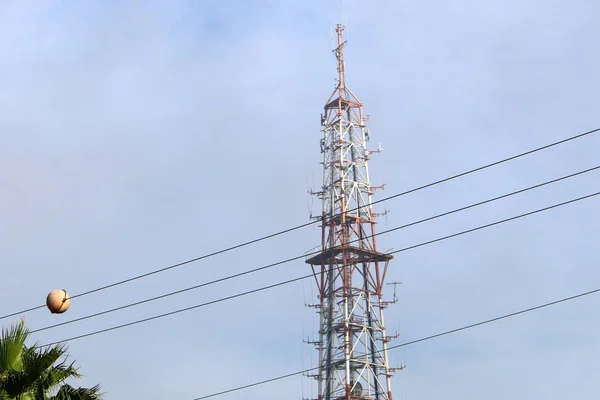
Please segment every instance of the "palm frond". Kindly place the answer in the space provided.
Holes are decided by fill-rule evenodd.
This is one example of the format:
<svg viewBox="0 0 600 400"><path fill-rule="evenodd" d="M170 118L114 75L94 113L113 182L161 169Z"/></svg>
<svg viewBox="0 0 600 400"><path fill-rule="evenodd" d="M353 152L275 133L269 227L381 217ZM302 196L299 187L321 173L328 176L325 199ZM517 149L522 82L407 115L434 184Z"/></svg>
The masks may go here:
<svg viewBox="0 0 600 400"><path fill-rule="evenodd" d="M64 344L41 348L37 343L32 346L24 345L29 336L29 332L23 320L19 323L3 330L0 334L0 400L101 400L103 395L98 385L91 388L76 388L64 383L67 379L82 377L74 366L74 362L68 363L68 355Z"/></svg>
<svg viewBox="0 0 600 400"><path fill-rule="evenodd" d="M13 325L7 328L3 328L0 337L0 373L10 370L22 370L22 360L21 356L25 342L29 336L29 331L22 319L18 324Z"/></svg>
<svg viewBox="0 0 600 400"><path fill-rule="evenodd" d="M100 393L100 387L101 386L97 385L91 388L75 388L65 383L58 391L55 396L50 396L48 400L102 400L104 393Z"/></svg>
<svg viewBox="0 0 600 400"><path fill-rule="evenodd" d="M40 378L40 383L45 390L50 390L60 385L68 379L73 378L78 379L82 377L78 372L76 368L72 365L61 365L51 368L44 372Z"/></svg>
<svg viewBox="0 0 600 400"><path fill-rule="evenodd" d="M36 381L36 377L29 374L29 373L21 371L8 371L4 377L1 383L0 393L1 392L5 393L8 398L18 398L18 396L23 395L32 391L32 387Z"/></svg>
<svg viewBox="0 0 600 400"><path fill-rule="evenodd" d="M51 367L62 358L66 358L66 352L64 346L60 345L49 347L42 349L38 347L25 347L22 356L23 369L30 371L39 371L39 373ZM58 364L63 366L64 362L63 361Z"/></svg>

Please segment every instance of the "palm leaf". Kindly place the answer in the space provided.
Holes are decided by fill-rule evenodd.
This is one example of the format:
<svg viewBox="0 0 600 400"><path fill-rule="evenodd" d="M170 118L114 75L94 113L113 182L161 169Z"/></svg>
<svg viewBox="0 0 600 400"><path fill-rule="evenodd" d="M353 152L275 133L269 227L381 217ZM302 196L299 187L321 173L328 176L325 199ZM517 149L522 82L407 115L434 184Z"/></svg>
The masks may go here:
<svg viewBox="0 0 600 400"><path fill-rule="evenodd" d="M102 400L104 394L100 392L100 387L101 386L97 385L91 388L74 388L66 383L60 388L56 394L47 400Z"/></svg>
<svg viewBox="0 0 600 400"><path fill-rule="evenodd" d="M10 371L2 385L3 388L9 396L15 396L21 393L35 392L37 387L45 390L57 386L69 377L79 377L79 375L72 366L65 366L64 361L55 367L54 364L65 355L64 346L59 345L43 349L24 347L21 356L22 371Z"/></svg>
<svg viewBox="0 0 600 400"><path fill-rule="evenodd" d="M91 388L76 388L64 383L68 379L81 377L73 363L67 363L66 347L61 344L49 347L41 348L37 343L30 347L26 346L25 342L29 336L29 331L23 321L7 329L3 329L0 335L0 400L102 400L102 394L98 385Z"/></svg>
<svg viewBox="0 0 600 400"><path fill-rule="evenodd" d="M29 331L26 327L24 321L19 321L21 322L8 328L3 328L0 337L0 373L10 370L22 370L22 360L21 356L25 342L29 336Z"/></svg>
<svg viewBox="0 0 600 400"><path fill-rule="evenodd" d="M79 379L81 376L78 372L76 368L72 365L62 365L56 366L45 371L42 375L39 381L44 390L50 390L58 386L68 379L73 378Z"/></svg>
<svg viewBox="0 0 600 400"><path fill-rule="evenodd" d="M43 349L36 347L25 347L22 356L23 369L29 372L33 375L41 376L43 372L52 368L54 364L58 362L61 358L65 358L66 354L65 346L61 345L55 345L57 346L47 347ZM63 366L65 361L61 361L57 366Z"/></svg>

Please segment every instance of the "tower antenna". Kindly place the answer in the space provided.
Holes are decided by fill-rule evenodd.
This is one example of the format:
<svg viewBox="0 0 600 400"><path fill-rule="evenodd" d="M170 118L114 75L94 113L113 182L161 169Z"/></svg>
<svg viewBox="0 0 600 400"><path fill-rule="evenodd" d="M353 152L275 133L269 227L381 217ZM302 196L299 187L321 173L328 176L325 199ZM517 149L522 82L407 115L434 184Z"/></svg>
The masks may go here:
<svg viewBox="0 0 600 400"><path fill-rule="evenodd" d="M322 190L318 192L322 204L321 221L321 252L307 259L306 263L311 265L317 286L319 303L313 306L319 315L319 339L313 343L319 352L319 371L314 377L318 383L318 400L392 400L391 377L393 371L388 364L387 346L392 337L386 335L384 320L384 308L390 303L381 299L389 261L394 257L378 251L375 236L375 215L371 205L375 187L370 184L368 161L374 151L367 149L367 127L362 104L347 86L344 59L344 26L337 24L337 47L333 50L337 63L337 80L335 89L325 105L321 120L323 137L320 142L323 156L323 179Z"/></svg>

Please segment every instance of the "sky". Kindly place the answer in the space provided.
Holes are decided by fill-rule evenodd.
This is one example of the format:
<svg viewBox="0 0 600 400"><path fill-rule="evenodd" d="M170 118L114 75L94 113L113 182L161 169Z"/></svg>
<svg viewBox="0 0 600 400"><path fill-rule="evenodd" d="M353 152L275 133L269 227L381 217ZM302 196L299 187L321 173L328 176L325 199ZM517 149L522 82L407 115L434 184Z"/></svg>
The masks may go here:
<svg viewBox="0 0 600 400"><path fill-rule="evenodd" d="M306 191L320 187L320 114L336 82L331 30L342 20L347 27L346 67L348 84L370 115L371 144L385 149L370 162L372 183L386 185L375 200L599 127L597 94L600 89L597 20L600 4L592 0L374 1L190 1L0 2L0 315L43 304L47 293L58 287L74 295L303 223L321 207ZM305 304L314 301L314 281L304 281L67 343L81 369L83 386L101 385L107 399L190 399L317 365L317 352L301 341L316 331L317 317ZM391 263L387 282L400 281L397 303L386 310L388 331L401 334L394 345L600 287L597 245L600 229L597 197L400 254ZM407 367L393 377L394 399L599 398L598 294L452 335L390 351L390 365ZM383 230L596 166L600 135L596 134L437 186L379 204L378 211L389 210L377 228ZM56 316L43 309L2 320L4 326L23 318L32 330L300 255L319 244L320 232L308 227L266 241L73 300L69 312ZM398 249L598 191L598 171L497 202L379 237L380 250ZM44 344L190 306L310 273L301 260L240 278L117 312L33 334L33 339ZM308 399L317 395L309 379L298 376L218 397L224 399Z"/></svg>

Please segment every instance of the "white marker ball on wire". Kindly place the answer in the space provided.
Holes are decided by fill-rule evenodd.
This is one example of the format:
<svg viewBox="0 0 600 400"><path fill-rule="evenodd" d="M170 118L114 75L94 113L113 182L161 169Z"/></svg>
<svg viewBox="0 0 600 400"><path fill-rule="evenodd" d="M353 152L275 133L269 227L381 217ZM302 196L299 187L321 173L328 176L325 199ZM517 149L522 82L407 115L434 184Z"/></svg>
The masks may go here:
<svg viewBox="0 0 600 400"><path fill-rule="evenodd" d="M70 298L68 294L65 290L54 290L49 293L46 300L46 304L51 313L55 314L59 314L63 313L69 309L70 305Z"/></svg>

